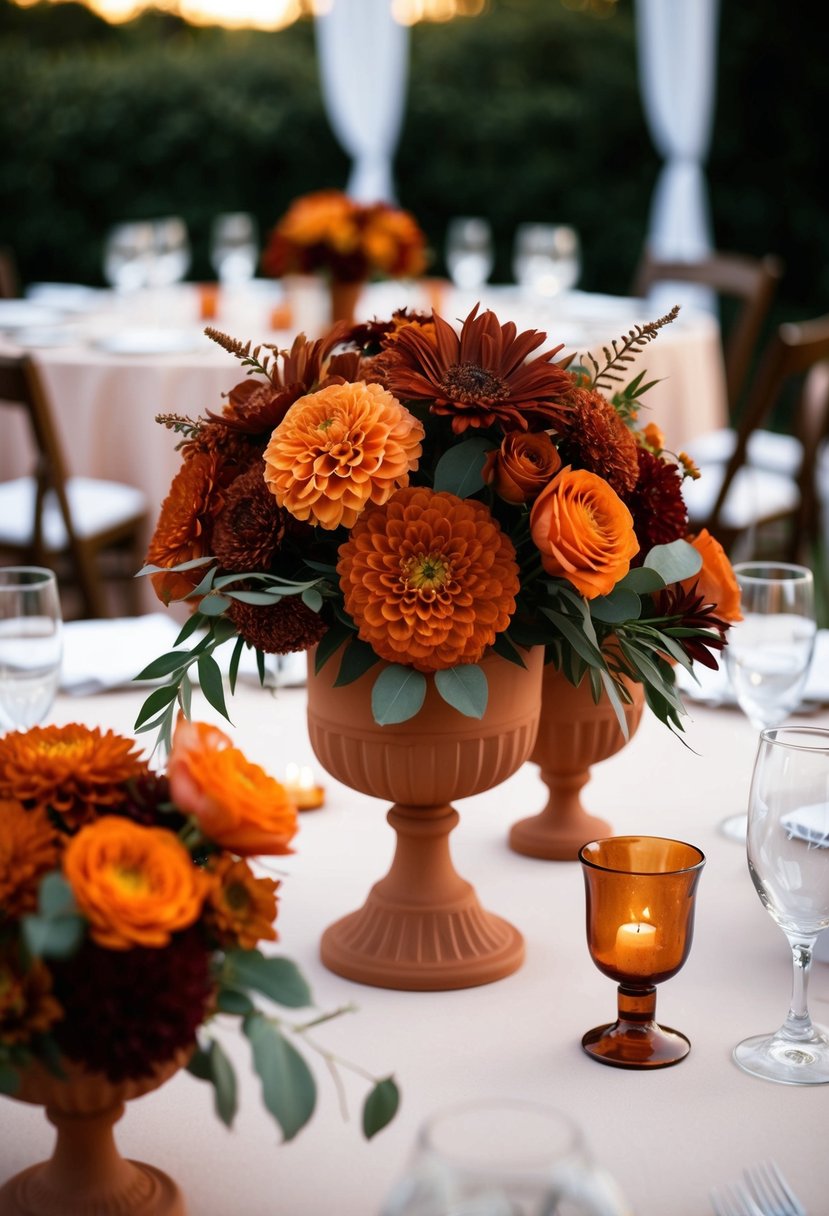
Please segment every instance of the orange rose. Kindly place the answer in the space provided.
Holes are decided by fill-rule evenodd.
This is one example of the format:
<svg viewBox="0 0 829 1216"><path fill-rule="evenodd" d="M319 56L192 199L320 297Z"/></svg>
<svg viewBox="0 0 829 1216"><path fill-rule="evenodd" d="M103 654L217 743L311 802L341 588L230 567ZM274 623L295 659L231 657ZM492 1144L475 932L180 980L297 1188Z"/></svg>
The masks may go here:
<svg viewBox="0 0 829 1216"><path fill-rule="evenodd" d="M544 569L552 575L565 578L587 599L608 594L620 579L628 573L631 559L639 550L630 511L611 487L599 476L584 470L574 470L568 467L552 480L535 501L531 513L531 531L533 540L540 552Z"/></svg>
<svg viewBox="0 0 829 1216"><path fill-rule="evenodd" d="M740 608L740 589L727 556L722 546L705 528L698 533L685 538L701 555L703 564L699 573L681 583L689 592L696 585L705 602L715 604L718 617L731 623L743 620Z"/></svg>
<svg viewBox="0 0 829 1216"><path fill-rule="evenodd" d="M283 786L257 765L250 762L222 731L204 723L193 723L179 717L167 770L172 798L179 807L196 818L202 830L210 840L240 856L290 853L289 843L297 829L296 809Z"/></svg>
<svg viewBox="0 0 829 1216"><path fill-rule="evenodd" d="M488 452L483 471L483 478L486 484L492 485L496 493L507 502L518 505L535 498L561 467L561 458L547 432L527 433L515 430L505 436L499 449Z"/></svg>
<svg viewBox="0 0 829 1216"><path fill-rule="evenodd" d="M193 924L198 918L211 883L205 874L195 866L187 850L173 833L164 828L144 826L119 816L105 816L96 822L81 829L68 845L64 857L63 868L79 908L89 922L91 937L99 945L112 949L129 949L136 946L163 947L170 942L172 934Z"/></svg>

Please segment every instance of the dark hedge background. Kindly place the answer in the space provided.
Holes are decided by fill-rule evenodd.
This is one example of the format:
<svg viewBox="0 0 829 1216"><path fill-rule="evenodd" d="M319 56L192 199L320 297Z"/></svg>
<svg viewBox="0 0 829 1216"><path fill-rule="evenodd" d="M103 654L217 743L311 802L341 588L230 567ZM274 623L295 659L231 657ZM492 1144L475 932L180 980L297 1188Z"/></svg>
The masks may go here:
<svg viewBox="0 0 829 1216"><path fill-rule="evenodd" d="M100 282L102 236L112 222L176 212L186 217L194 244L193 278L209 277L206 249L210 219L221 210L250 209L266 231L296 194L322 186L345 186L349 165L328 126L320 98L312 24L304 21L276 34L190 29L177 20L153 13L122 27L108 26L79 4L39 5L25 10L0 0L0 241L14 248L23 282L46 279ZM548 218L574 222L584 238L583 288L619 292L627 290L645 233L650 196L660 166L645 127L639 95L632 0L618 0L614 17L603 20L566 8L557 0L492 0L485 16L439 25L419 25L412 30L408 109L396 163L399 200L416 214L433 245L433 273L443 272L441 249L447 220L457 213L487 214L498 239L497 281L509 279L511 234L520 220ZM817 180L826 173L825 56L829 19L825 5L788 6L784 17L776 0L722 0L716 129L708 167L715 241L721 248L782 255L787 269L773 320L796 319L829 311L829 220L826 190Z"/></svg>

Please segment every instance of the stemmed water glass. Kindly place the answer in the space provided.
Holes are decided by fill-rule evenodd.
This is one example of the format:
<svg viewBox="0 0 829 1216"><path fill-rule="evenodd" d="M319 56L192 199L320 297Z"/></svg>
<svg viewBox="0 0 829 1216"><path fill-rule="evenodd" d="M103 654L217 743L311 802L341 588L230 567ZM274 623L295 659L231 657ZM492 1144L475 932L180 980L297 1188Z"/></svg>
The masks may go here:
<svg viewBox="0 0 829 1216"><path fill-rule="evenodd" d="M210 239L210 255L211 263L220 283L224 285L233 285L247 282L254 277L259 254L258 229L254 215L242 212L218 214L212 221Z"/></svg>
<svg viewBox="0 0 829 1216"><path fill-rule="evenodd" d="M103 273L108 283L118 293L131 293L147 286L155 253L155 239L152 222L141 222L119 223L110 229L105 238L103 256Z"/></svg>
<svg viewBox="0 0 829 1216"><path fill-rule="evenodd" d="M486 283L494 265L494 251L492 230L488 220L481 217L457 217L449 222L446 236L445 253L448 272L455 287L462 291L476 291Z"/></svg>
<svg viewBox="0 0 829 1216"><path fill-rule="evenodd" d="M516 281L522 289L530 295L551 298L576 286L581 272L581 253L578 233L571 225L562 224L522 223L516 229L513 252L513 268Z"/></svg>
<svg viewBox="0 0 829 1216"><path fill-rule="evenodd" d="M738 1043L733 1052L736 1063L747 1072L763 1078L789 1084L820 1084L829 1082L829 1031L811 1022L807 1004L807 986L813 948L819 934L829 926L829 729L813 727L775 727L761 732L749 796L747 858L749 871L760 901L788 938L793 957L793 989L790 1009L782 1026L774 1034L757 1035Z"/></svg>
<svg viewBox="0 0 829 1216"><path fill-rule="evenodd" d="M814 581L812 573L807 567L788 563L750 561L736 564L733 569L740 588L742 620L731 626L725 651L726 668L737 703L758 732L784 722L800 705L811 663L816 636ZM733 839L744 841L747 821L744 813L727 817L720 825L723 832Z"/></svg>
<svg viewBox="0 0 829 1216"><path fill-rule="evenodd" d="M58 687L62 656L62 617L56 577L53 571L41 567L17 566L0 568L0 730L26 729L41 722L52 706Z"/></svg>

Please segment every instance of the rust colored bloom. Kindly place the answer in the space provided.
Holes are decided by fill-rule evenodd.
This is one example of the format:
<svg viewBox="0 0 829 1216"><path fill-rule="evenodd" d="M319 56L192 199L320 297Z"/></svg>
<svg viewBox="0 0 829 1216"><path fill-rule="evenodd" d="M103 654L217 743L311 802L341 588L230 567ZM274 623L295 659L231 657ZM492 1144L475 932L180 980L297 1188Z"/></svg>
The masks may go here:
<svg viewBox="0 0 829 1216"><path fill-rule="evenodd" d="M605 480L590 471L565 468L547 487L536 500L531 512L531 528L533 540L539 550L544 568L552 575L565 578L588 599L608 594L620 579L628 573L631 559L639 548L633 529L633 520L626 506Z"/></svg>
<svg viewBox="0 0 829 1216"><path fill-rule="evenodd" d="M147 562L164 567L169 567L207 555L210 518L220 505L215 494L219 459L216 454L196 452L181 465L174 478L169 492L163 503L157 524L147 552ZM157 595L166 605L172 600L184 598L200 582L203 572L199 567L182 573L156 574L150 576Z"/></svg>
<svg viewBox="0 0 829 1216"><path fill-rule="evenodd" d="M82 828L70 841L64 854L63 869L79 908L89 922L91 938L100 945L115 950L127 950L134 946L162 947L168 944L172 934L193 924L199 917L209 886L208 877L194 865L188 852L174 834L164 828L146 827L118 816L105 816L94 823Z"/></svg>
<svg viewBox="0 0 829 1216"><path fill-rule="evenodd" d="M689 658L713 670L718 670L718 661L712 651L721 651L725 645L729 623L717 615L715 605L704 603L704 597L695 585L689 590L682 582L669 586L655 593L653 598L654 612L659 616L671 619L667 632L680 631L681 643ZM708 630L706 638L692 636L688 631Z"/></svg>
<svg viewBox="0 0 829 1216"><path fill-rule="evenodd" d="M17 799L30 810L40 808L55 812L70 829L90 821L119 807L124 799L124 783L145 774L148 766L135 750L135 742L110 731L105 732L78 724L62 726L33 727L24 732L13 732L0 739L0 797Z"/></svg>
<svg viewBox="0 0 829 1216"><path fill-rule="evenodd" d="M526 433L514 430L505 436L499 449L488 452L482 476L486 484L492 485L496 493L506 501L517 505L534 499L561 467L561 458L547 432Z"/></svg>
<svg viewBox="0 0 829 1216"><path fill-rule="evenodd" d="M634 489L638 475L638 445L635 437L611 403L600 392L577 386L571 394L573 409L561 427L558 447L564 462L576 468L583 468L604 478L618 494L624 497Z"/></svg>
<svg viewBox="0 0 829 1216"><path fill-rule="evenodd" d="M360 636L386 661L409 664L424 673L478 661L497 634L506 628L514 610L519 581L514 546L481 502L423 488L409 488L398 491L384 506L366 510L339 551L338 573L343 587L345 606L356 622Z"/></svg>
<svg viewBox="0 0 829 1216"><path fill-rule="evenodd" d="M234 480L225 492L223 508L216 518L212 538L212 550L224 570L236 572L268 570L284 538L286 514L279 507L264 481L264 463L258 459L253 466Z"/></svg>
<svg viewBox="0 0 829 1216"><path fill-rule="evenodd" d="M418 326L405 326L398 333L395 345L396 359L388 367L387 386L400 400L429 401L431 412L450 416L456 435L470 428L483 428L498 424L505 431L549 428L560 425L572 407L566 399L572 390L572 378L564 368L551 362L563 347L559 346L528 361L528 356L544 342L545 334L532 330L519 335L513 322L502 325L490 310L478 315L477 304L464 322L459 334L439 315L434 315L434 336Z"/></svg>
<svg viewBox="0 0 829 1216"><path fill-rule="evenodd" d="M0 1043L11 1045L25 1045L37 1036L48 1032L62 1015L61 1006L52 994L52 982L49 970L37 959L24 968L15 948L5 948L0 963Z"/></svg>
<svg viewBox="0 0 829 1216"><path fill-rule="evenodd" d="M664 449L665 443L665 439L664 434L657 424L650 422L640 432L643 442L657 455Z"/></svg>
<svg viewBox="0 0 829 1216"><path fill-rule="evenodd" d="M698 574L679 584L690 593L695 592L702 596L705 603L713 605L716 615L730 623L742 620L740 588L733 571L730 561L721 544L704 528L699 533L686 538L701 555L703 564Z"/></svg>
<svg viewBox="0 0 829 1216"><path fill-rule="evenodd" d="M633 517L636 535L640 545L640 556L642 560L654 545L665 544L684 537L687 529L687 508L681 491L682 477L676 465L655 455L641 446L638 450L639 477L634 492L625 499Z"/></svg>
<svg viewBox="0 0 829 1216"><path fill-rule="evenodd" d="M0 925L4 917L13 918L36 909L38 885L42 877L57 866L59 853L54 829L42 809L27 811L18 800L1 800L0 805Z"/></svg>
<svg viewBox="0 0 829 1216"><path fill-rule="evenodd" d="M244 949L253 949L260 940L277 940L277 933L273 925L277 910L276 892L280 884L277 880L256 877L245 860L238 860L226 854L216 859L211 866L211 876L214 880L209 899L208 920L220 944L227 948L238 946Z"/></svg>
<svg viewBox="0 0 829 1216"><path fill-rule="evenodd" d="M383 504L398 487L408 485L409 473L417 467L424 431L420 422L380 385L361 383L332 385L297 401L274 432L265 453L265 479L280 506L300 520L309 520L330 531L342 525L350 528L368 503Z"/></svg>
<svg viewBox="0 0 829 1216"><path fill-rule="evenodd" d="M237 600L232 600L228 614L238 632L248 644L265 653L282 655L306 650L318 643L328 628L321 616L306 606L298 595L288 595L271 605L250 605Z"/></svg>
<svg viewBox="0 0 829 1216"><path fill-rule="evenodd" d="M289 853L291 840L297 829L296 809L283 786L257 765L250 762L222 731L204 723L190 722L179 716L167 770L174 802L196 818L205 835L212 841L240 856Z"/></svg>

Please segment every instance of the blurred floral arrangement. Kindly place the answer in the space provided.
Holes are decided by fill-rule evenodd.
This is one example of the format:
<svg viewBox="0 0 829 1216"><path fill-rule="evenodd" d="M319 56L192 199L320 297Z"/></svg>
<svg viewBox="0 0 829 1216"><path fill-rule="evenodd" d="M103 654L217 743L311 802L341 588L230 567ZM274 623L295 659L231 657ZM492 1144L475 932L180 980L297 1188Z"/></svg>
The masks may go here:
<svg viewBox="0 0 829 1216"><path fill-rule="evenodd" d="M291 1010L312 1006L308 985L292 960L261 953L259 943L274 941L279 881L254 874L248 857L290 853L297 814L282 785L249 761L217 727L180 719L165 775L152 770L131 739L77 724L8 733L0 741L0 1092L15 1094L23 1071L34 1061L61 1078L66 1060L118 1082L144 1077L192 1046L188 1071L214 1085L216 1112L230 1126L236 1111L236 1082L231 1062L209 1027L216 1015L236 1016L251 1047L253 1064L262 1081L263 1102L289 1140L311 1119L317 1097L314 1076L294 1042L302 1042L321 1052L335 1073L337 1061L313 1042L308 1031L336 1014L315 1014L297 1025L256 1006L256 995ZM363 1106L363 1132L372 1136L394 1116L398 1099L394 1080L377 1080Z"/></svg>
<svg viewBox="0 0 829 1216"><path fill-rule="evenodd" d="M374 277L396 278L415 277L423 272L426 262L426 244L424 235L411 213L386 203L360 204L337 190L321 190L297 198L269 234L261 258L262 271L277 279L289 274L310 274L321 271L342 282L361 282Z"/></svg>
<svg viewBox="0 0 829 1216"><path fill-rule="evenodd" d="M679 311L636 328L604 350L604 362L556 363L561 345L533 356L547 336L534 330L523 333L475 307L457 331L442 317L397 312L391 320L335 329L316 343L298 335L290 351L249 346L209 328L206 332L247 368L248 378L231 391L221 413L194 420L173 415L158 419L181 435L182 464L161 509L145 568L161 601L188 600L193 610L172 651L150 664L137 678L169 681L148 696L135 727L168 737L176 705L188 708L194 664L207 697L225 714L222 680L212 650L235 637L229 677L232 690L243 646L254 647L263 674L265 656L315 648L317 668L340 652L338 684L350 682L384 659L372 692L373 717L380 723L406 720L419 710L431 675L443 698L467 716L483 715L488 685L478 661L490 650L522 665L521 648L538 644L575 685L589 677L596 701L605 691L624 724L625 678L643 684L647 702L662 722L679 731L684 707L675 685L674 664L716 666L731 621L739 618L739 593L725 552L707 532L689 538L681 481L698 473L685 455L671 455L656 424L639 425L644 372L623 385L628 364Z"/></svg>

